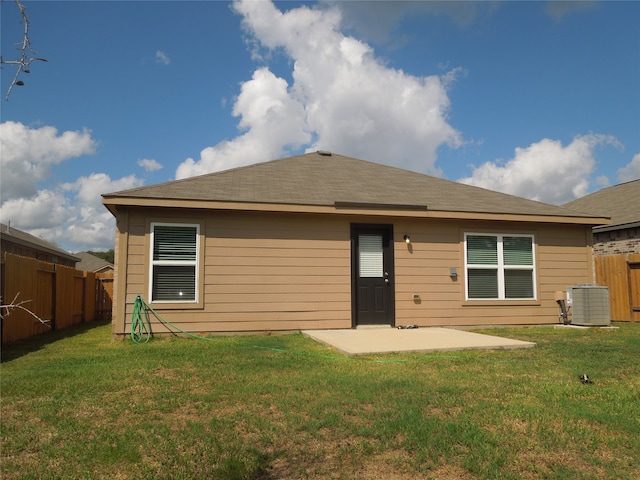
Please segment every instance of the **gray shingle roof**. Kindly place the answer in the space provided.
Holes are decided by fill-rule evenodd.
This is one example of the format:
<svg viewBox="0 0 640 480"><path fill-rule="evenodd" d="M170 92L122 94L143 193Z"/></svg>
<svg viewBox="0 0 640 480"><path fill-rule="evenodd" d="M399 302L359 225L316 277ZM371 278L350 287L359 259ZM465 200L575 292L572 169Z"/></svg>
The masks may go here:
<svg viewBox="0 0 640 480"><path fill-rule="evenodd" d="M286 204L324 206L333 206L337 203L354 204L365 204L426 207L432 211L468 212L579 217L590 217L568 209L388 166L334 154L315 152L205 175L103 195L103 203L108 204L110 198L129 198Z"/></svg>
<svg viewBox="0 0 640 480"><path fill-rule="evenodd" d="M85 271L90 272L96 272L109 269L113 269L113 265L105 260L94 255L88 252L78 252L73 254L81 260L76 264L76 269Z"/></svg>
<svg viewBox="0 0 640 480"><path fill-rule="evenodd" d="M618 225L636 223L640 222L640 179L605 188L598 191L575 200L564 205L567 208L589 213L593 215L611 216L612 224L608 228Z"/></svg>
<svg viewBox="0 0 640 480"><path fill-rule="evenodd" d="M18 229L12 226L10 227L4 224L0 224L0 240L14 243L30 247L30 248L65 258L73 262L79 261L79 258L57 246L53 243L40 238Z"/></svg>

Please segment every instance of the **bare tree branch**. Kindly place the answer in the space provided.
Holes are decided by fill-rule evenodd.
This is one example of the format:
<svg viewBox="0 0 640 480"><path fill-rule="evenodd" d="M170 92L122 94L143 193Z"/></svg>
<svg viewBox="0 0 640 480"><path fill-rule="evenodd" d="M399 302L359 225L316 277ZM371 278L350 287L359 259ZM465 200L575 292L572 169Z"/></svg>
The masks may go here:
<svg viewBox="0 0 640 480"><path fill-rule="evenodd" d="M22 4L20 0L14 0L21 16L21 21L23 24L23 42L15 43L20 53L16 60L6 60L0 55L0 64L5 65L12 65L17 67L15 74L8 88L5 98L7 101L14 86L21 86L25 83L19 78L22 73L28 74L30 71L29 67L33 61L41 61L48 62L44 58L32 56L37 53L32 47L29 32L30 25L28 17L26 13L26 7Z"/></svg>
<svg viewBox="0 0 640 480"><path fill-rule="evenodd" d="M49 328L52 328L50 324L50 320L44 320L27 308L22 305L31 302L31 300L26 300L16 303L21 292L18 292L10 304L1 304L1 297L0 300L0 319L4 320L7 317L16 309L21 310L26 312L33 317L38 321Z"/></svg>

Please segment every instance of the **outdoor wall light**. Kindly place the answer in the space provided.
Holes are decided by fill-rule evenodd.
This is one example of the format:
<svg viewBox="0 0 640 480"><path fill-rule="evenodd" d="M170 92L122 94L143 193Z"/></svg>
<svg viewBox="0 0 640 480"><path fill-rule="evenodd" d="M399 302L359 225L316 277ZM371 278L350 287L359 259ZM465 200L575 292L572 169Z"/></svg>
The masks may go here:
<svg viewBox="0 0 640 480"><path fill-rule="evenodd" d="M457 278L457 271L456 267L451 267L450 270L450 277L455 278L453 279Z"/></svg>
<svg viewBox="0 0 640 480"><path fill-rule="evenodd" d="M410 236L407 234L405 234L403 238L404 238L404 241L408 244L412 243L411 242Z"/></svg>

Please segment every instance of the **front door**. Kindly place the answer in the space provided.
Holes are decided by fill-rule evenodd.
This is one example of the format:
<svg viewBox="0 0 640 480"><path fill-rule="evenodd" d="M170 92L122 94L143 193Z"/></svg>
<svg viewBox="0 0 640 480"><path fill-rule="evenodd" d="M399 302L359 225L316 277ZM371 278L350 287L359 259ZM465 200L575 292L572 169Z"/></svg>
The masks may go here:
<svg viewBox="0 0 640 480"><path fill-rule="evenodd" d="M352 284L353 322L354 326L363 325L395 325L393 258L393 231L391 225L353 225L351 234L352 252Z"/></svg>

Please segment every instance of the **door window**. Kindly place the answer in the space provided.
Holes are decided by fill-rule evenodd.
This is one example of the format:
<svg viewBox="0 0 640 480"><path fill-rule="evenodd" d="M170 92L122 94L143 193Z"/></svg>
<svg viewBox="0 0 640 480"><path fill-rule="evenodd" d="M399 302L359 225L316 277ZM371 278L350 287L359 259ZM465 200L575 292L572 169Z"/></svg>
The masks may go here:
<svg viewBox="0 0 640 480"><path fill-rule="evenodd" d="M362 278L378 278L383 276L384 269L383 264L383 239L381 235L367 234L358 234L359 258L359 276Z"/></svg>

